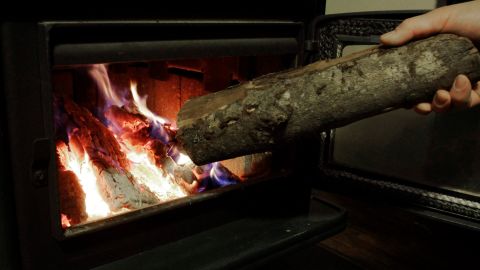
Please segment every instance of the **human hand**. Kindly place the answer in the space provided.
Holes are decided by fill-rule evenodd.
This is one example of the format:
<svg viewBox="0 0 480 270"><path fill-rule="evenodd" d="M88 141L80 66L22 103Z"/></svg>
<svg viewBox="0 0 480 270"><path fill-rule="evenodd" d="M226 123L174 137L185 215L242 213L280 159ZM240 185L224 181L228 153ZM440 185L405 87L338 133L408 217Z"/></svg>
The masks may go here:
<svg viewBox="0 0 480 270"><path fill-rule="evenodd" d="M386 45L391 46L399 46L413 39L421 38L440 33L451 33L466 37L475 42L480 42L480 21L478 17L480 14L480 1L471 1L469 2L447 6L435 9L425 14L407 19L400 24L395 30L381 36L381 42ZM465 75L458 75L449 91L442 89L437 91L431 103L420 103L415 106L415 111L421 114L427 114L432 111L439 112L447 111L453 106L460 108L470 108L480 104L480 85L477 81L474 85Z"/></svg>

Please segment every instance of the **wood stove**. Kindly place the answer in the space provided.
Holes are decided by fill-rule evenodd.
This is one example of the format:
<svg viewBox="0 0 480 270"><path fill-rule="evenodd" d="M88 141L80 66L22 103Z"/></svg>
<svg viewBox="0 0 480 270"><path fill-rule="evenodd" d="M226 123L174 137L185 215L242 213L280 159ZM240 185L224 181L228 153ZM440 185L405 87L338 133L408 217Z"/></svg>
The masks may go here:
<svg viewBox="0 0 480 270"><path fill-rule="evenodd" d="M3 107L2 145L9 154L1 157L10 164L2 171L10 181L3 183L12 193L5 197L5 215L10 218L8 238L17 246L5 260L6 267L28 269L82 269L95 267L149 250L162 249L158 263L186 268L194 265L198 268L220 268L256 263L300 244L331 235L344 227L345 211L317 200L321 214L309 215L310 197L309 170L315 162L296 162L301 155L318 155L290 146L273 153L259 154L200 167L188 162L174 145L174 118L181 104L190 97L216 91L263 74L303 65L303 43L304 23L299 20L263 18L248 19L224 18L219 19L153 20L148 16L130 20L120 19L74 21L56 18L2 24ZM145 166L133 168L144 153L149 163ZM129 150L120 148L127 145L134 147L137 154L131 161ZM130 139L143 137L151 142L136 144ZM140 180L165 179L153 186ZM94 196L88 187L93 185L98 201L86 201ZM128 144L117 142L130 132ZM259 233L267 225L270 233ZM239 248L222 249L225 244ZM168 190L158 185L169 184ZM128 163L128 170L121 167ZM202 245L201 252L195 250Z"/></svg>
<svg viewBox="0 0 480 270"><path fill-rule="evenodd" d="M128 269L132 267L218 269L258 266L269 259L341 231L345 225L345 210L311 197L311 186L344 190L359 186L368 193L395 194L403 202L446 212L442 218L458 215L457 206L476 201L433 187L439 196L428 201L430 189L402 182L381 173L376 174L336 163L334 148L339 149L332 130L265 154L220 162L220 168L228 175L226 182L234 184L216 188L210 172L203 178L194 167L181 171L178 153L171 146L172 141L155 138L161 145L161 172L189 193L169 199L153 194L151 200L107 200L107 209L119 203L115 213L92 218L77 200L85 195L82 184L68 185L74 168L64 162L73 148L82 148L81 162L105 150L98 147L86 151L89 137L80 134L96 132L115 140L122 136L113 132L113 114L131 117L146 128L150 140L156 134L174 132L174 126L161 122L161 130L151 125L155 116L173 119L178 108L189 97L215 91L263 74L306 64L316 59L338 57L345 44L376 43L379 35L414 13L349 15L337 18L312 18L322 14L322 1L310 1L303 5L280 5L265 16L260 9L249 13L248 5L230 13L195 15L194 5L182 15L160 11L160 15L146 12L134 17L124 9L114 15L94 15L85 19L79 11L69 14L83 21L68 20L64 17L50 15L27 22L2 24L2 77L4 88L0 101L2 105L1 158L2 186L2 216L12 221L4 225L5 265L10 268L46 269ZM474 227L477 210L473 204L462 208L474 214L452 221ZM113 106L104 91L107 84L123 101ZM111 188L104 188L99 197L116 197ZM90 129L82 133L80 122L87 118ZM133 192L155 188L136 185ZM96 176L109 169L103 167L95 172ZM442 204L445 194L454 199ZM82 137L80 147L73 145ZM143 103L148 111L138 109ZM136 95L139 101L132 110ZM93 209L102 207L94 202ZM80 115L71 111L83 111Z"/></svg>

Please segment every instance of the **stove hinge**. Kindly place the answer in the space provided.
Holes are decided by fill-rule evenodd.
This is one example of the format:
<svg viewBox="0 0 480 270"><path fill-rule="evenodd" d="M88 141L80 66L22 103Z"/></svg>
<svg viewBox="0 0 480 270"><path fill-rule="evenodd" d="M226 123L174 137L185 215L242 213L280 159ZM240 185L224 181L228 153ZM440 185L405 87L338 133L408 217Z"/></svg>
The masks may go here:
<svg viewBox="0 0 480 270"><path fill-rule="evenodd" d="M49 138L41 138L35 140L33 146L33 161L31 167L32 178L33 182L33 186L38 188L40 187L44 187L48 185L48 170L50 162L51 154L51 144Z"/></svg>

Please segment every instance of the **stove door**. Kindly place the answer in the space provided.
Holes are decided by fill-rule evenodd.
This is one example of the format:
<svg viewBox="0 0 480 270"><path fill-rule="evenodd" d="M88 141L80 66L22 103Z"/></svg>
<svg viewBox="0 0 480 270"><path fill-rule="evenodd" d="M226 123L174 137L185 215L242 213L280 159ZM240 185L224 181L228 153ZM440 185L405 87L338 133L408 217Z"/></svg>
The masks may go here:
<svg viewBox="0 0 480 270"><path fill-rule="evenodd" d="M385 199L399 201L403 205L423 210L430 209L428 215L470 227L480 228L480 181L480 168L476 165L480 161L478 137L480 132L479 108L466 111L456 111L443 114L417 115L411 110L399 109L323 133L323 154L319 167L325 177L320 184L324 188L379 196ZM314 26L306 43L306 62L339 57L369 46L378 44L380 35L394 29L403 19L423 13L421 12L383 13L356 13L319 17L313 22Z"/></svg>

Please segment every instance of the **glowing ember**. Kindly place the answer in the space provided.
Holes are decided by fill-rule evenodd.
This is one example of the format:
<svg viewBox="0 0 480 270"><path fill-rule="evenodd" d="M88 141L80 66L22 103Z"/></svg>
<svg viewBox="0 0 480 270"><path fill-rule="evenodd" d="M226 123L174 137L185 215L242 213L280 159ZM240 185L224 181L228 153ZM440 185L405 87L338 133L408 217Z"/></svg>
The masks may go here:
<svg viewBox="0 0 480 270"><path fill-rule="evenodd" d="M156 166L154 161L152 161L151 157L146 151L140 152L125 143L121 145L123 150L127 155L127 157L131 162L130 172L138 182L146 186L162 201L166 201L187 196L188 194L173 178L171 175L167 174L161 169Z"/></svg>
<svg viewBox="0 0 480 270"><path fill-rule="evenodd" d="M71 221L65 214L61 214L61 220L62 228L67 228L73 226L71 225Z"/></svg>
<svg viewBox="0 0 480 270"><path fill-rule="evenodd" d="M176 164L179 165L193 164L193 163L189 157L189 156L186 155L182 153L179 153L179 155L176 161Z"/></svg>
<svg viewBox="0 0 480 270"><path fill-rule="evenodd" d="M73 151L67 146L64 144L57 146L57 151L61 162L65 169L74 172L77 176L82 187L86 195L86 211L90 220L92 220L107 217L111 212L107 204L100 194L93 169L87 152L80 153Z"/></svg>

